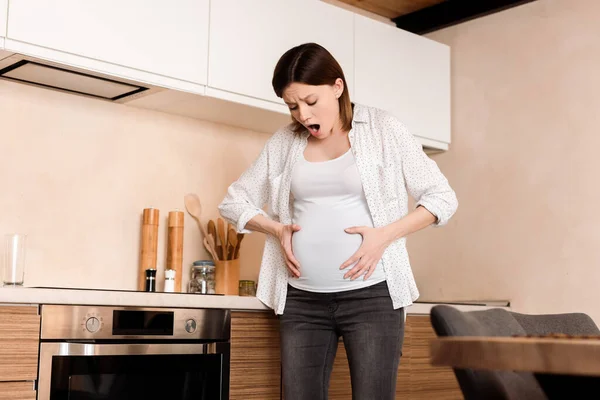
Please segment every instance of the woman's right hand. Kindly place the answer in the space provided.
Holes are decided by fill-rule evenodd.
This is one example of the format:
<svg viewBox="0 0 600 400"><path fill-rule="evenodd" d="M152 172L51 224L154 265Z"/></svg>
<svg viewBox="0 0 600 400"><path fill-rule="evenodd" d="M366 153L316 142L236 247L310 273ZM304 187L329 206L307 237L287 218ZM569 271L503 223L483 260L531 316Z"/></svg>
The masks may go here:
<svg viewBox="0 0 600 400"><path fill-rule="evenodd" d="M287 266L291 273L296 277L300 277L300 265L293 253L292 248L292 238L293 234L302 228L298 225L294 224L286 225L281 224L276 231L276 236L279 241L285 257Z"/></svg>
<svg viewBox="0 0 600 400"><path fill-rule="evenodd" d="M300 265L299 263L293 254L292 247L292 235L301 229L300 226L294 224L288 225L284 225L265 216L260 214L257 214L245 224L245 229L256 231L271 235L279 240L280 245L283 251L287 266L291 273L296 277L300 277Z"/></svg>

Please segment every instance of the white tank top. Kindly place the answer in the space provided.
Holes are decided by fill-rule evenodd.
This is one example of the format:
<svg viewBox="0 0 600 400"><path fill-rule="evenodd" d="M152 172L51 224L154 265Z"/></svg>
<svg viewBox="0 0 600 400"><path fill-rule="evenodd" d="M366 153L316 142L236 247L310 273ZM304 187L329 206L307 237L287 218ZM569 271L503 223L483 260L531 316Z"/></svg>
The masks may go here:
<svg viewBox="0 0 600 400"><path fill-rule="evenodd" d="M308 162L303 156L295 164L292 174L291 189L293 197L293 222L302 228L292 236L292 246L294 254L301 266L301 278L289 278L289 285L299 289L316 292L335 292L351 290L369 286L385 280L385 274L380 261L371 277L365 281L364 275L352 281L343 277L353 265L343 270L338 269L342 263L352 256L362 243L362 236L358 234L347 234L344 229L354 226L374 226L367 204L359 174L352 151L348 150L345 154L335 159L322 162Z"/></svg>

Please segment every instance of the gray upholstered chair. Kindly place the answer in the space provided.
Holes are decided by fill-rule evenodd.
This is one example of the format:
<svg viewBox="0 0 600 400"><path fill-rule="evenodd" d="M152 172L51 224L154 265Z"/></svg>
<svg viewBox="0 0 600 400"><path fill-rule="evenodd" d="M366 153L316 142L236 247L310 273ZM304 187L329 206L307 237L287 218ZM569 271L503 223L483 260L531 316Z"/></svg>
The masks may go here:
<svg viewBox="0 0 600 400"><path fill-rule="evenodd" d="M439 305L432 308L430 316L432 325L438 336L506 336L531 334L540 335L555 333L561 333L573 335L599 335L600 331L593 321L588 315L581 313L538 315L529 315L510 312L500 308L480 311L463 312L451 306ZM511 400L515 399L538 400L546 400L548 397L539 380L533 373L525 372L453 369L461 389L466 400L482 399L489 400Z"/></svg>

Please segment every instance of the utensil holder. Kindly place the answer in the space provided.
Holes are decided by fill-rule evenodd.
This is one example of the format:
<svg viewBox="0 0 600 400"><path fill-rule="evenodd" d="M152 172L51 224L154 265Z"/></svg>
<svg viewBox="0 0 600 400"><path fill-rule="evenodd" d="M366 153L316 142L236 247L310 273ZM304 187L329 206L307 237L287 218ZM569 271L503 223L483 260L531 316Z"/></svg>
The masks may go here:
<svg viewBox="0 0 600 400"><path fill-rule="evenodd" d="M239 291L240 262L239 258L232 260L215 260L215 290L217 294L232 295L238 295Z"/></svg>

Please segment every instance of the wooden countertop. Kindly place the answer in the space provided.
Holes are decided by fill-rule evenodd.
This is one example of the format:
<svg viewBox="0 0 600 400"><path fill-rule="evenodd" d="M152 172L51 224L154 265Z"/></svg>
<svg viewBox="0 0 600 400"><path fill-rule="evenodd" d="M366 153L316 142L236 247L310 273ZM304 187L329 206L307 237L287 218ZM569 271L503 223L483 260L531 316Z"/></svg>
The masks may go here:
<svg viewBox="0 0 600 400"><path fill-rule="evenodd" d="M122 290L68 289L20 287L22 288L0 287L0 303L11 304L62 304L95 305L137 306L152 307L191 308L216 308L238 310L249 310L272 311L255 297L190 294L186 293L142 292ZM432 307L438 304L450 304L463 311L479 310L497 307L496 302L489 306L458 303L421 303L417 302L407 308L407 314L429 314Z"/></svg>

